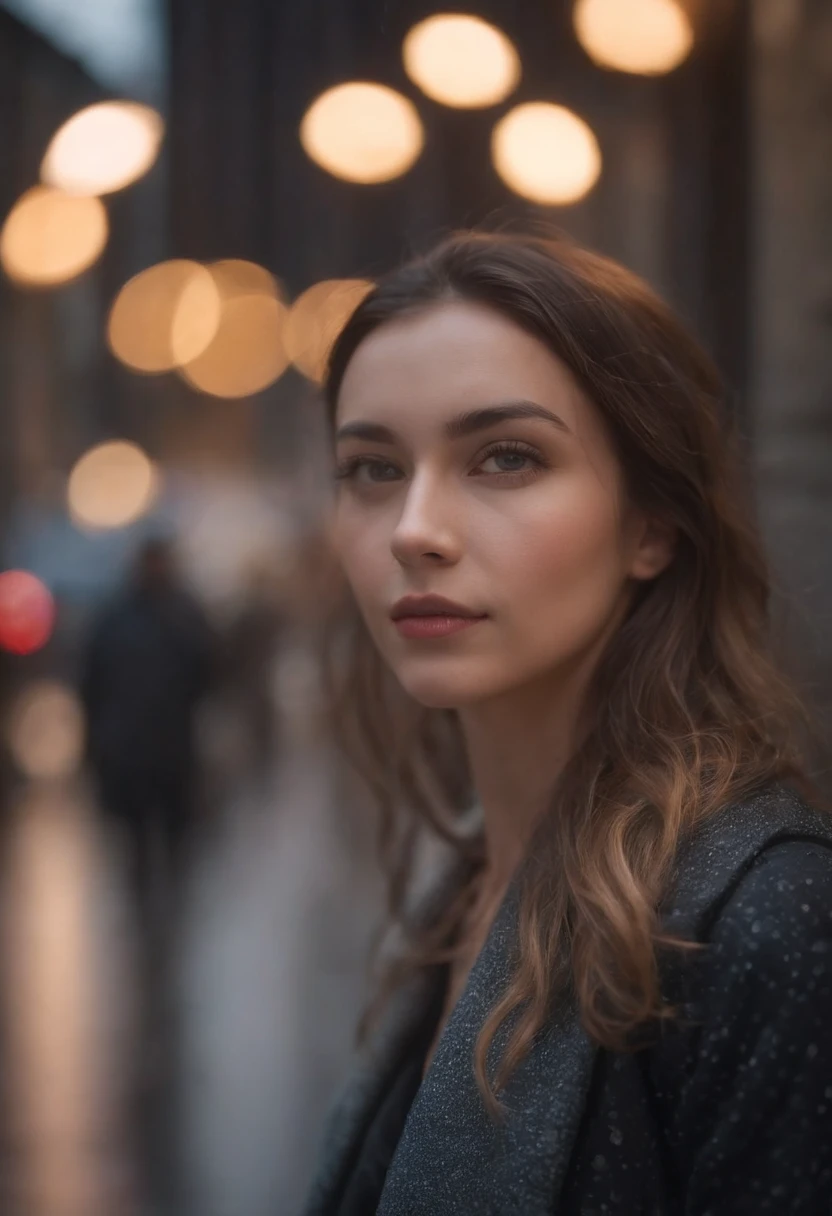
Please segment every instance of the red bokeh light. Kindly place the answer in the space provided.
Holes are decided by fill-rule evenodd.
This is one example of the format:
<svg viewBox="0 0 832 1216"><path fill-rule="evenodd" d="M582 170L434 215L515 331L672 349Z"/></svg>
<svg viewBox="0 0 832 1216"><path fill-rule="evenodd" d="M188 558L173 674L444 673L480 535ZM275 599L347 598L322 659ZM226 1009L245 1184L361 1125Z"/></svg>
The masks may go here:
<svg viewBox="0 0 832 1216"><path fill-rule="evenodd" d="M42 648L50 638L54 627L56 611L53 598L47 587L33 574L19 569L0 573L0 647L15 654L22 655L30 654Z"/></svg>

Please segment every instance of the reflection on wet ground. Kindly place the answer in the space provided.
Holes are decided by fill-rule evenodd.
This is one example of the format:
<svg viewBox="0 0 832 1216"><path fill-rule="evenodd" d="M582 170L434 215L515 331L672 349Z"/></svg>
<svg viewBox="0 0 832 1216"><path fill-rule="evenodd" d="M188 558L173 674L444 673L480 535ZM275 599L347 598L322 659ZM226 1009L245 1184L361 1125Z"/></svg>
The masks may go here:
<svg viewBox="0 0 832 1216"><path fill-rule="evenodd" d="M327 758L311 750L286 765L269 796L241 797L202 849L176 925L168 911L151 950L138 932L122 879L120 842L104 829L82 787L44 785L27 790L8 811L3 851L0 911L0 1066L0 1211L11 1216L261 1216L291 1216L301 1205L325 1108L346 1067L363 988L365 952L381 896L362 840L349 842Z"/></svg>

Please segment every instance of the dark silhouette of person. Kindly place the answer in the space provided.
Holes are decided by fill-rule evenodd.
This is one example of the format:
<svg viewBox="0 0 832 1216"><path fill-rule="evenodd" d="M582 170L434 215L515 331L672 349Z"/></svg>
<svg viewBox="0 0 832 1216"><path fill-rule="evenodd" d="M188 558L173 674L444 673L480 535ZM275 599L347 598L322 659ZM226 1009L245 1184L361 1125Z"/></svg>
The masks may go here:
<svg viewBox="0 0 832 1216"><path fill-rule="evenodd" d="M103 812L121 827L128 850L130 883L143 930L151 932L158 895L174 898L188 866L196 821L196 765L194 731L196 708L211 683L215 661L213 634L200 606L181 584L171 542L162 537L145 541L137 553L129 584L102 612L91 629L82 672L82 695L87 717L87 753Z"/></svg>
<svg viewBox="0 0 832 1216"><path fill-rule="evenodd" d="M138 1153L152 1211L183 1211L180 1195L184 1177L180 1154L176 1097L182 1064L182 1036L174 978L180 954L183 900L198 824L195 719L199 702L213 681L216 660L212 629L197 602L182 585L171 541L159 537L145 541L136 556L128 585L101 611L90 632L83 663L81 690L87 716L87 754L103 815L119 830L126 848L126 877L136 919L138 1027L137 1049L126 1069Z"/></svg>

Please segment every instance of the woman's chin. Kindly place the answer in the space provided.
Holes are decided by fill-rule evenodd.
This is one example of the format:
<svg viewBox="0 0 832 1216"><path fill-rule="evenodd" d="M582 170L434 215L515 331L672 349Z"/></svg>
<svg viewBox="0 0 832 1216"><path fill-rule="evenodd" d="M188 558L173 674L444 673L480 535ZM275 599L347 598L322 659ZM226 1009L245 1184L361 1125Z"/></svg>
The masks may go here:
<svg viewBox="0 0 832 1216"><path fill-rule="evenodd" d="M488 697L492 693L491 689L484 687L482 679L443 678L436 674L405 672L398 671L397 677L404 690L415 700L425 708L438 709L459 709Z"/></svg>

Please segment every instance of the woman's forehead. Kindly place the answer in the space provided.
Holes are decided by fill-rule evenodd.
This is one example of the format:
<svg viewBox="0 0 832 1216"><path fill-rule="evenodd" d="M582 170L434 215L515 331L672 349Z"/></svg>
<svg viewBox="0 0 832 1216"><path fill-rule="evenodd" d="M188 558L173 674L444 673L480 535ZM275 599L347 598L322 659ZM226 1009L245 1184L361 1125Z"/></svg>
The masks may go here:
<svg viewBox="0 0 832 1216"><path fill-rule="evenodd" d="M339 394L337 417L340 423L358 417L381 421L397 417L415 420L428 413L438 418L499 400L526 399L556 408L570 426L578 406L579 389L568 368L538 339L495 310L473 301L448 301L383 324L361 343L348 365Z"/></svg>

